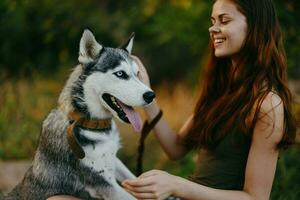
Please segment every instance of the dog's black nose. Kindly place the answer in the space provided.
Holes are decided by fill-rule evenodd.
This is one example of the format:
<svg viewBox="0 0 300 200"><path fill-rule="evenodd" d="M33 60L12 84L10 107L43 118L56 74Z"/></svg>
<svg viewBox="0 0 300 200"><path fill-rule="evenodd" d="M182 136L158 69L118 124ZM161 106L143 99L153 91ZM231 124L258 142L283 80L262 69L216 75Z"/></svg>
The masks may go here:
<svg viewBox="0 0 300 200"><path fill-rule="evenodd" d="M151 103L155 97L155 93L153 92L149 91L145 93L144 92L143 97L146 103Z"/></svg>

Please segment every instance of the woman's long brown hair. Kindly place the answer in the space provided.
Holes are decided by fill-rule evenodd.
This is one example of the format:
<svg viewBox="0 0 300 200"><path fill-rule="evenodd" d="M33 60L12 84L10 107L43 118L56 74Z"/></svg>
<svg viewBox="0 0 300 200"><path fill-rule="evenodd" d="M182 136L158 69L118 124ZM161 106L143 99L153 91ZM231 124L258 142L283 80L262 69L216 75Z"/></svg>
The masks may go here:
<svg viewBox="0 0 300 200"><path fill-rule="evenodd" d="M184 143L190 148L206 148L210 149L214 147L229 133L236 127L243 133L250 136L259 117L260 106L268 93L273 91L281 98L284 109L284 135L277 147L286 147L294 142L296 131L296 121L291 111L291 95L287 85L287 65L280 27L275 9L271 0L230 0L235 3L239 11L245 15L247 19L248 29L246 40L243 47L240 52L239 59L233 71L239 73L236 77L232 71L230 58L215 58L213 46L211 43L211 50L208 64L205 69L201 93L195 108L194 113L193 123L188 134L183 139ZM254 115L250 123L246 123L247 119L253 109L255 110Z"/></svg>

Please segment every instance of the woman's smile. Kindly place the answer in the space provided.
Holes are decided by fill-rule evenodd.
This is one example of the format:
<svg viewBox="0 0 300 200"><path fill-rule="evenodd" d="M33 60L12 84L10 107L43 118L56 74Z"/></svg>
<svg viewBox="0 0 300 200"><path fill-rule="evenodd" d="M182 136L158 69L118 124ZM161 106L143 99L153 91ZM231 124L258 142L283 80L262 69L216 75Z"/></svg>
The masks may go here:
<svg viewBox="0 0 300 200"><path fill-rule="evenodd" d="M226 39L225 37L214 37L213 42L214 40L214 46L215 48L219 47L223 44L225 44L223 43L227 40Z"/></svg>

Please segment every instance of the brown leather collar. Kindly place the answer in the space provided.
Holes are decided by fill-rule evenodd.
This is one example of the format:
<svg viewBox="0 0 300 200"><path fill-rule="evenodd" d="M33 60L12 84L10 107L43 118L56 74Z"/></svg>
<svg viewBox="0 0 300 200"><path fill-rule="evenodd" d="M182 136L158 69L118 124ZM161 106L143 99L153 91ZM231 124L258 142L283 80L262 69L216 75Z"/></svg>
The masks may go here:
<svg viewBox="0 0 300 200"><path fill-rule="evenodd" d="M74 130L75 126L77 126L86 129L100 132L99 131L112 128L111 127L111 119L88 119L84 114L77 112L71 112L67 114L70 121L70 125L67 128L67 139L70 146L73 152L78 158L82 159L86 156L79 142L74 134Z"/></svg>

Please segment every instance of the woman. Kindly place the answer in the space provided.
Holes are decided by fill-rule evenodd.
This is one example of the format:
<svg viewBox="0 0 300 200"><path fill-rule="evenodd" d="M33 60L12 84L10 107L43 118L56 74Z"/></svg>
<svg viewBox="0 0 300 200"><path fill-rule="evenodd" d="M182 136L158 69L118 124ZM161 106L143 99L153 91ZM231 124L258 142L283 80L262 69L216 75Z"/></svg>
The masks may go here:
<svg viewBox="0 0 300 200"><path fill-rule="evenodd" d="M155 133L159 142L171 160L176 160L182 158L192 149L199 151L197 170L194 176L189 180L158 170L147 171L135 180L125 180L122 184L128 191L138 199L163 199L171 195L185 199L221 200L269 199L275 172L278 157L279 149L293 143L296 130L296 122L291 113L291 96L287 87L286 72L286 63L279 24L272 1L268 0L215 0L213 4L211 19L212 25L209 29L211 40L211 55L204 76L201 93L193 115L186 122L178 133L174 132L162 118L155 126ZM160 109L156 102L145 109L150 121L158 114ZM140 68L140 79L149 85L149 79L144 67L138 58L134 57ZM58 197L53 197L49 199L61 199Z"/></svg>
<svg viewBox="0 0 300 200"><path fill-rule="evenodd" d="M133 195L139 199L163 199L171 195L184 199L227 200L260 199L269 199L275 172L278 157L279 149L293 143L295 136L296 124L291 112L291 96L287 87L286 72L286 63L279 24L272 0L215 0L213 4L211 19L212 25L209 29L211 40L211 54L202 85L202 91L193 115L187 121L178 134L171 130L166 122L162 119L156 124L155 129L157 138L164 150L171 159L176 160L181 158L192 149L199 151L199 155L196 174L189 180L157 170L147 171L135 180L126 180L121 184ZM159 106L155 102L145 109L149 119L153 119L159 112ZM148 85L149 80L143 65L138 58L134 58L140 67L140 78Z"/></svg>

